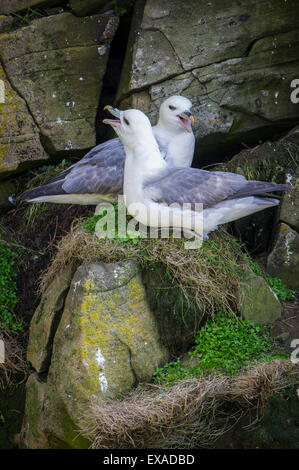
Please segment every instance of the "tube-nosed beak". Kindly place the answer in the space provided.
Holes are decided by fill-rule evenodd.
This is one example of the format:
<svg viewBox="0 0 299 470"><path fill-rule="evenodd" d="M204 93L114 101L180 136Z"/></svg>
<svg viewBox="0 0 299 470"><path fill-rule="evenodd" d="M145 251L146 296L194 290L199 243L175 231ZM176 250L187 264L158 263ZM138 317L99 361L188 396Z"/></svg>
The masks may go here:
<svg viewBox="0 0 299 470"><path fill-rule="evenodd" d="M178 116L180 119L181 124L184 129L185 129L190 133L192 132L191 123L193 125L195 121L193 116L191 115L190 111L186 111L178 115Z"/></svg>
<svg viewBox="0 0 299 470"><path fill-rule="evenodd" d="M112 126L112 127L116 127L120 125L121 125L120 116L120 110L119 110L116 108L111 107L113 106L107 105L103 109L109 111L112 115L118 118L119 119L105 119L102 121L104 124L108 124Z"/></svg>
<svg viewBox="0 0 299 470"><path fill-rule="evenodd" d="M103 109L108 111L114 116L118 118L120 118L120 110L117 108L113 108L112 106L108 105L106 105Z"/></svg>

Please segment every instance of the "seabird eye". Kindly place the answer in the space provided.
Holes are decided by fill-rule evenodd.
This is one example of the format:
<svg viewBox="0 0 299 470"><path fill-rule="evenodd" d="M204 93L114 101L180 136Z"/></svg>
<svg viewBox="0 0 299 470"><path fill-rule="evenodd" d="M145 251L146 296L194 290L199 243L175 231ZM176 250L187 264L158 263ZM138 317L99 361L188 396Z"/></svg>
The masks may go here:
<svg viewBox="0 0 299 470"><path fill-rule="evenodd" d="M124 121L129 127L130 124L128 120L124 117Z"/></svg>
<svg viewBox="0 0 299 470"><path fill-rule="evenodd" d="M176 110L176 107L171 105L169 105L169 109L173 111Z"/></svg>

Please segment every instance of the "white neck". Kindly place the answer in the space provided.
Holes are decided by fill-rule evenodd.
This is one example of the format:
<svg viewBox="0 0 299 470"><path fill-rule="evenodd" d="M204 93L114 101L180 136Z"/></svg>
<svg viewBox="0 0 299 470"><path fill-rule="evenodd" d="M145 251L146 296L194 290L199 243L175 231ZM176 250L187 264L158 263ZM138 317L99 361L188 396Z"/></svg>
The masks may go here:
<svg viewBox="0 0 299 470"><path fill-rule="evenodd" d="M142 138L140 137L135 140L134 147L124 145L126 156L124 171L124 194L129 202L142 202L143 198L143 192L142 190L144 181L148 178L155 177L156 173L158 175L159 171L167 166L167 164L160 153L158 145L151 130L151 133Z"/></svg>
<svg viewBox="0 0 299 470"><path fill-rule="evenodd" d="M176 126L170 126L166 124L159 118L158 124L152 128L156 139L163 154L163 157L169 166L181 166L190 167L192 163L195 143L195 138L193 133L189 133L185 130Z"/></svg>

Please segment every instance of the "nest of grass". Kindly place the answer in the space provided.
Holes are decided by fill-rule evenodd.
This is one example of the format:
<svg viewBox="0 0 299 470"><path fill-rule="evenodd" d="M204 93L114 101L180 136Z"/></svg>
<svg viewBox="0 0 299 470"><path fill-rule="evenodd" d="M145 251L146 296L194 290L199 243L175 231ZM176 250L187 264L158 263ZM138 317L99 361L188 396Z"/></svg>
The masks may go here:
<svg viewBox="0 0 299 470"><path fill-rule="evenodd" d="M100 449L125 448L182 448L209 447L221 436L235 425L239 419L250 412L255 411L255 420L253 424L262 418L265 405L271 396L298 382L299 376L299 367L288 360L276 360L271 362L262 363L246 369L243 373L237 376L210 376L206 378L195 378L183 380L169 387L153 386L147 389L133 391L122 400L102 400L94 398L87 408L81 420L81 433L92 442L92 448Z"/></svg>
<svg viewBox="0 0 299 470"><path fill-rule="evenodd" d="M0 362L0 390L5 389L10 383L14 382L13 378L17 375L18 377L23 376L23 379L25 379L27 375L26 352L24 347L20 343L20 339L18 339L7 332L0 331L0 341L4 341L4 363Z"/></svg>
<svg viewBox="0 0 299 470"><path fill-rule="evenodd" d="M179 287L186 300L197 307L203 316L207 311L211 314L216 311L229 312L236 312L240 299L240 285L248 269L248 263L246 255L241 249L237 241L223 229L211 234L209 240L205 241L199 250L189 250L184 248L184 240L175 238L171 239L143 239L123 242L117 239L98 239L94 233L87 232L82 226L82 220L76 220L69 233L61 239L57 246L57 252L51 264L42 277L40 287L42 294L56 276L60 272L68 265L74 262L78 264L98 261L108 263L112 263L128 259L135 260L139 263L142 269L154 269L158 266L163 266L172 279Z"/></svg>

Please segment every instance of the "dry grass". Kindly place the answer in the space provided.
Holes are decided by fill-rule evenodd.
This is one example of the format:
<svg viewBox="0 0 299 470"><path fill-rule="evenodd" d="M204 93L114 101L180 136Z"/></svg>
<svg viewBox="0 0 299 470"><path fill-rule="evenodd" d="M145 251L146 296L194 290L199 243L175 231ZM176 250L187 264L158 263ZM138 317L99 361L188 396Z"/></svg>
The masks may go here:
<svg viewBox="0 0 299 470"><path fill-rule="evenodd" d="M57 252L49 268L43 275L40 286L42 293L49 284L64 267L75 260L80 264L95 261L110 263L126 259L133 259L139 262L142 268L149 269L162 264L171 278L177 283L186 299L196 304L201 313L219 311L236 311L239 300L239 287L248 267L245 254L241 251L234 238L222 229L212 233L210 239L198 250L192 250L184 249L184 239L140 239L136 244L129 242L122 242L116 239L99 239L92 233L85 231L82 227L82 220L77 220L73 225L69 234L62 238L57 247Z"/></svg>
<svg viewBox="0 0 299 470"><path fill-rule="evenodd" d="M137 390L130 393L122 400L106 400L94 399L87 408L81 423L81 433L92 441L92 448L105 449L124 448L189 448L211 446L215 440L227 431L243 416L250 411L256 410L256 421L262 417L264 407L269 397L299 380L299 367L287 360L276 360L274 361L255 365L236 377L220 376L213 376L203 379L194 378L181 381L166 389L159 386L152 386L145 390Z"/></svg>
<svg viewBox="0 0 299 470"><path fill-rule="evenodd" d="M0 334L0 341L4 342L5 361L2 364L0 361L0 390L3 390L7 385L11 383L11 378L16 375L21 376L25 379L27 373L27 369L25 355L25 350L20 343L20 339L2 331Z"/></svg>

